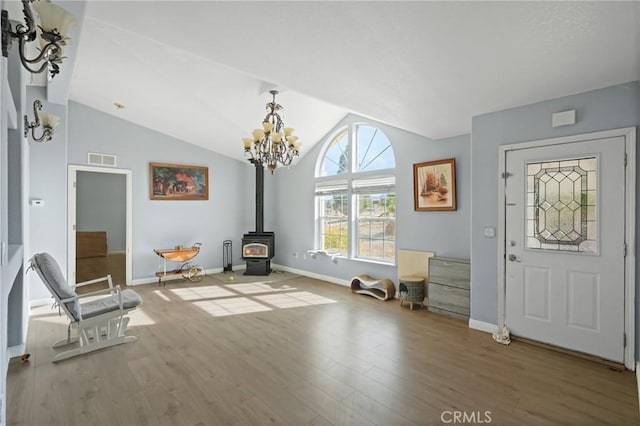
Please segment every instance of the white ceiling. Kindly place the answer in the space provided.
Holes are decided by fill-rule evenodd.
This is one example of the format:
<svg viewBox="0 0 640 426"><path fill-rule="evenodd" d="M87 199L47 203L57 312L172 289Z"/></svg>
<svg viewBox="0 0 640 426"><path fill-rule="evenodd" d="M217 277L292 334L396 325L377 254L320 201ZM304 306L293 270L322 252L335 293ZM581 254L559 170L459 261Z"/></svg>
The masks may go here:
<svg viewBox="0 0 640 426"><path fill-rule="evenodd" d="M640 79L640 2L283 2L89 1L71 82L70 99L234 158L243 159L242 138L262 121L269 88L278 87L282 92L277 99L283 106L285 123L296 128L305 152L350 111L435 139L471 132L471 116ZM127 108L117 111L112 102L124 103Z"/></svg>

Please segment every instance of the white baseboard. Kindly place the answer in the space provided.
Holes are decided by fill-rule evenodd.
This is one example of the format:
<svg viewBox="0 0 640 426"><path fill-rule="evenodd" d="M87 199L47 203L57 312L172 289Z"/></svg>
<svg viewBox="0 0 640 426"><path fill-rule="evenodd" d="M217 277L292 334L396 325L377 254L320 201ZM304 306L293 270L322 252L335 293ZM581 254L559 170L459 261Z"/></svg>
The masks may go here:
<svg viewBox="0 0 640 426"><path fill-rule="evenodd" d="M319 274L282 265L276 264L272 264L272 269L276 269L325 281L347 287L350 287L350 280L345 280L330 276ZM152 277L133 279L130 285L133 286L148 284L158 282L158 277ZM206 274L215 274L224 272L222 267L220 268L206 269ZM246 264L241 264L239 265L234 265L233 268L234 272L244 270L246 269ZM169 277L163 281L182 279L181 275L173 277Z"/></svg>
<svg viewBox="0 0 640 426"><path fill-rule="evenodd" d="M7 348L7 355L9 359L12 358L23 355L25 352L26 347L25 344L19 344L21 345L11 346Z"/></svg>
<svg viewBox="0 0 640 426"><path fill-rule="evenodd" d="M498 326L495 324L480 321L472 319L469 319L469 328L481 331L488 333L496 333L498 330Z"/></svg>
<svg viewBox="0 0 640 426"><path fill-rule="evenodd" d="M157 283L159 278L155 276L151 277L140 278L132 280L130 286L145 285L143 284ZM221 268L216 268L206 269L205 271L207 275L222 273L224 268L220 267ZM162 279L162 281L169 281L181 279L183 278L179 275L171 276ZM245 263L240 265L233 266L234 273L237 270L242 270L246 269Z"/></svg>
<svg viewBox="0 0 640 426"><path fill-rule="evenodd" d="M337 278L325 275L319 274L282 265L274 264L273 263L272 268L273 268L288 272L294 273L300 275L321 280L348 287L350 286L350 281Z"/></svg>

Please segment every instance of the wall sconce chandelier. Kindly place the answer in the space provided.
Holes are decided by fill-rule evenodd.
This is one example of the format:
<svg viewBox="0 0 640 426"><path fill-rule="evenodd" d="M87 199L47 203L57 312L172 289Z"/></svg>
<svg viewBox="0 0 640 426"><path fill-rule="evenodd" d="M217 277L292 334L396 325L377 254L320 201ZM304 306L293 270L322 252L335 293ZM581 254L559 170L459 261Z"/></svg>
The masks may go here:
<svg viewBox="0 0 640 426"><path fill-rule="evenodd" d="M25 24L17 24L14 32L9 21L8 11L2 10L1 20L2 26L2 53L4 57L8 57L8 52L11 47L12 39L18 39L20 60L25 68L32 73L40 73L48 69L50 80L60 72L59 65L64 60L63 49L69 39L67 35L70 27L77 24L76 18L64 9L45 1L22 0ZM26 43L36 40L39 34L40 52L36 57L30 59L26 57L25 49ZM40 16L40 25L36 25L32 10L29 3L33 2L33 7Z"/></svg>
<svg viewBox="0 0 640 426"><path fill-rule="evenodd" d="M272 101L266 104L267 114L262 123L262 129L255 129L252 133L253 138L243 138L245 155L249 154L251 157L249 161L256 165L268 168L272 174L279 165L285 166L289 166L294 158L299 156L300 142L298 142L298 137L293 135L294 128L285 127L281 117L278 112L284 108L274 100L279 91L274 90L270 91L273 97Z"/></svg>
<svg viewBox="0 0 640 426"><path fill-rule="evenodd" d="M33 106L35 122L29 123L27 115L24 116L24 137L27 137L29 130L31 130L31 134L34 141L37 142L50 141L61 118L55 115L45 113L41 114L37 113L42 109L42 104L40 100L35 100ZM41 126L43 129L43 134L39 137L35 137L35 129Z"/></svg>

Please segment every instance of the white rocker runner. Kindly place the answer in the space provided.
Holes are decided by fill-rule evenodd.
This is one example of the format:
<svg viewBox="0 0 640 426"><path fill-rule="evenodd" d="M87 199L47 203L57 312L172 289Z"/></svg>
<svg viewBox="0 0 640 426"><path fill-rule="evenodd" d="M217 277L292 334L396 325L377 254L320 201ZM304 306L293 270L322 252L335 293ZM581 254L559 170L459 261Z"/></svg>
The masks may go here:
<svg viewBox="0 0 640 426"><path fill-rule="evenodd" d="M53 348L63 347L75 343L80 343L77 347L57 354L52 361L55 362L115 345L137 341L137 336L126 336L125 332L129 321L128 313L137 307L142 302L140 297L135 291L128 289L121 291L119 284L114 287L110 275L70 286L63 276L58 264L49 253L37 253L30 260L30 268L35 270L51 293L56 303L66 314L70 321L67 332L67 337L54 343ZM78 287L103 281L108 281L109 288L80 295L74 290ZM89 301L81 304L79 299L108 294L108 296ZM71 327L77 328L77 336L71 337Z"/></svg>

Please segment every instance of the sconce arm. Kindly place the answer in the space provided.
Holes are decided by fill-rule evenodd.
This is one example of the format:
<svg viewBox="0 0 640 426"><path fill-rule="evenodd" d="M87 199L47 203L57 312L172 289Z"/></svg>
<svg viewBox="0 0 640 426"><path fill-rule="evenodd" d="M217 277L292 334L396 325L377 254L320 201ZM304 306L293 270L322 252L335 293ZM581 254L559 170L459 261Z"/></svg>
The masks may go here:
<svg viewBox="0 0 640 426"><path fill-rule="evenodd" d="M37 142L49 141L52 139L53 133L53 129L49 126L43 126L43 131L42 135L38 138L36 138L35 133L35 128L31 128L31 134L34 141Z"/></svg>
<svg viewBox="0 0 640 426"><path fill-rule="evenodd" d="M43 131L41 137L36 137L35 132L36 128L40 127L41 123L40 119L39 112L42 108L42 104L40 100L36 99L33 105L34 118L34 122L29 123L27 115L24 116L24 137L26 138L28 134L29 130L31 130L31 136L35 142L40 142L47 141L51 140L54 133L53 127L46 125L42 125Z"/></svg>
<svg viewBox="0 0 640 426"><path fill-rule="evenodd" d="M40 73L48 69L49 73L48 79L50 80L60 72L59 65L65 57L61 56L62 50L62 46L66 45L66 39L59 33L57 29L46 31L40 26L42 32L41 37L47 43L36 57L31 59L26 58L25 53L25 47L26 43L34 41L37 36L36 26L32 11L29 5L33 0L21 0L23 5L23 10L25 23L16 25L15 31L12 30L8 15L8 11L2 10L1 22L2 26L2 56L7 57L12 44L12 39L17 39L19 46L19 54L22 65L31 73ZM31 65L42 61L44 62L38 66Z"/></svg>

